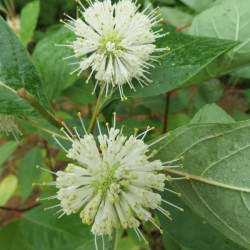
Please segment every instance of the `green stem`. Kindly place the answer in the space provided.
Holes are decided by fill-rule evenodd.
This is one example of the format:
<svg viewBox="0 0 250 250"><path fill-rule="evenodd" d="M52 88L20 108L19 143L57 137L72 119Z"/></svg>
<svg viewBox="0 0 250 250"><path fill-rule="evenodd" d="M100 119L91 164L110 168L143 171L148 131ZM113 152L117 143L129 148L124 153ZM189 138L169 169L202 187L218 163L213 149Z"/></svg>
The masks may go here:
<svg viewBox="0 0 250 250"><path fill-rule="evenodd" d="M4 0L5 6L8 11L10 16L14 17L14 14L11 8L10 3L6 0Z"/></svg>
<svg viewBox="0 0 250 250"><path fill-rule="evenodd" d="M105 85L104 83L101 83L101 87L99 93L96 105L94 111L93 115L92 116L90 124L87 132L90 133L92 133L93 132L96 121L96 119L100 111L101 103L101 101Z"/></svg>
<svg viewBox="0 0 250 250"><path fill-rule="evenodd" d="M115 237L114 246L114 250L117 250L118 236L118 229L116 229Z"/></svg>
<svg viewBox="0 0 250 250"><path fill-rule="evenodd" d="M61 122L58 121L56 117L47 110L44 108L42 106L35 98L35 97L31 95L28 91L23 88L22 88L17 91L18 96L25 100L28 103L37 111L41 114L41 116L54 126L58 128L58 129L62 128L62 126Z"/></svg>

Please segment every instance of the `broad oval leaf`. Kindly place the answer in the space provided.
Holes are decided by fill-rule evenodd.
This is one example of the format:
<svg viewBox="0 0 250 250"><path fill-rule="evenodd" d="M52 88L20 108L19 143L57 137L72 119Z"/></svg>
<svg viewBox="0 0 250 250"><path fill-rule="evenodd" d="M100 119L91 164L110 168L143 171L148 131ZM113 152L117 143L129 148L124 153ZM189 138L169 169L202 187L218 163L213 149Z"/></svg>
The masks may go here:
<svg viewBox="0 0 250 250"><path fill-rule="evenodd" d="M191 35L211 37L222 39L226 39L238 41L242 42L230 52L226 58L220 58L216 65L211 65L204 74L207 73L210 77L219 74L223 72L228 72L247 64L249 64L250 50L250 31L249 27L250 15L250 5L248 0L229 0L225 1L222 1L217 4L216 2L213 7L206 10L195 17L189 31Z"/></svg>
<svg viewBox="0 0 250 250"><path fill-rule="evenodd" d="M39 14L40 7L40 3L39 1L35 1L30 3L29 3L22 9L20 18L21 20L21 30L20 39L23 45L26 46L30 40L36 27Z"/></svg>
<svg viewBox="0 0 250 250"><path fill-rule="evenodd" d="M167 138L156 144L155 148L159 151L157 157L164 161L172 160L182 155L185 157L183 169L168 169L167 173L172 175L183 176L189 176L190 180L177 181L173 183L183 195L184 199L189 206L206 221L211 224L229 238L244 247L250 250L250 184L249 180L250 170L250 121L228 124L208 124L190 125L174 130L171 137Z"/></svg>
<svg viewBox="0 0 250 250"><path fill-rule="evenodd" d="M164 28L164 32L169 32L171 33L164 38L160 39L158 47L164 47L169 46L172 50L163 54L160 58L161 64L156 66L153 70L151 67L149 78L154 82L143 88L141 88L137 82L135 82L136 92L132 91L126 86L124 92L127 96L144 97L158 95L175 89L194 84L193 82L186 82L196 75L216 58L231 49L238 44L238 42L209 38L197 37L186 35L176 31L171 26L165 25ZM117 93L116 98L120 97Z"/></svg>
<svg viewBox="0 0 250 250"><path fill-rule="evenodd" d="M0 206L6 205L5 204L9 199L12 195L17 187L18 181L16 176L14 175L9 175L0 182Z"/></svg>
<svg viewBox="0 0 250 250"><path fill-rule="evenodd" d="M162 237L165 238L167 233L172 236L183 248L191 250L230 250L241 250L246 249L238 245L226 237L209 224L202 220L199 216L194 214L192 210L176 195L172 194L168 192L163 194L163 198L183 208L184 208L184 212L181 212L177 209L171 209L171 216L173 219L172 221L168 220L162 213L157 213L160 219L162 230L163 228L164 233ZM169 211L169 206L165 204L165 209ZM169 246L165 244L166 248L172 250ZM179 250L180 248L175 249Z"/></svg>
<svg viewBox="0 0 250 250"><path fill-rule="evenodd" d="M1 16L0 19L0 89L0 113L5 114L28 116L36 116L36 115L32 107L28 105L25 101L17 96L16 92L19 88L23 88L27 89L30 93L36 97L37 101L41 103L45 108L49 108L50 106L44 93L43 92L41 82L37 71L34 65L31 60L30 56L17 37L11 29L5 22Z"/></svg>
<svg viewBox="0 0 250 250"><path fill-rule="evenodd" d="M59 249L68 249L91 250L95 249L94 236L90 231L90 227L82 223L78 215L65 216L58 220L57 220L52 211L44 212L43 207L40 206L23 215L22 219L17 222L11 223L0 230L0 245L6 247L3 249L17 249L15 244L11 240L7 241L6 238L10 240L10 233L13 237L13 232L18 241L24 246L30 246L26 249L52 250ZM102 236L97 238L99 249L103 249L102 244ZM111 243L106 240L105 245L105 250L111 249ZM18 237L20 235L23 237Z"/></svg>
<svg viewBox="0 0 250 250"><path fill-rule="evenodd" d="M36 182L39 180L40 174L41 171L37 171L36 166L42 166L43 162L42 153L40 148L39 147L35 147L27 153L23 158L19 166L18 176L19 178L21 195L23 203L26 199L31 193L33 189L32 183Z"/></svg>
<svg viewBox="0 0 250 250"><path fill-rule="evenodd" d="M32 56L35 64L41 76L43 86L48 97L52 98L58 95L60 91L68 87L73 84L73 83L77 77L76 73L73 75L69 74L76 68L76 65L68 65L73 61L68 59L63 61L63 58L70 56L74 53L71 49L64 47L57 47L56 44L65 44L74 38L74 33L66 28L63 27L54 33L46 37L38 43Z"/></svg>

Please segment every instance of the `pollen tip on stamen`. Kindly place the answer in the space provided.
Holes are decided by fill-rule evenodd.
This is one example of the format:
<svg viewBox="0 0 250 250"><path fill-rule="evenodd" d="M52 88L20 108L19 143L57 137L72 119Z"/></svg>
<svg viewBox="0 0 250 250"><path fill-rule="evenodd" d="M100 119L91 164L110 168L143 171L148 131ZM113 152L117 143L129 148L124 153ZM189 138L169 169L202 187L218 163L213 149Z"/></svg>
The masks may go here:
<svg viewBox="0 0 250 250"><path fill-rule="evenodd" d="M180 168L184 168L184 165L182 164L179 165Z"/></svg>
<svg viewBox="0 0 250 250"><path fill-rule="evenodd" d="M179 158L181 162L182 161L184 160L184 156L180 156Z"/></svg>
<svg viewBox="0 0 250 250"><path fill-rule="evenodd" d="M161 228L160 233L161 234L163 234L163 230Z"/></svg>
<svg viewBox="0 0 250 250"><path fill-rule="evenodd" d="M154 156L155 155L158 153L158 150L154 149L153 152Z"/></svg>
<svg viewBox="0 0 250 250"><path fill-rule="evenodd" d="M149 245L149 242L147 241L145 241L145 245Z"/></svg>
<svg viewBox="0 0 250 250"><path fill-rule="evenodd" d="M57 136L54 134L52 134L52 137L55 138Z"/></svg>
<svg viewBox="0 0 250 250"><path fill-rule="evenodd" d="M78 112L77 115L80 119L81 117L81 112Z"/></svg>
<svg viewBox="0 0 250 250"><path fill-rule="evenodd" d="M92 95L96 94L95 93L94 90L91 94Z"/></svg>
<svg viewBox="0 0 250 250"><path fill-rule="evenodd" d="M169 174L166 178L167 181L172 182L172 178Z"/></svg>
<svg viewBox="0 0 250 250"><path fill-rule="evenodd" d="M183 212L184 212L184 209L183 208L179 208L180 211Z"/></svg>
<svg viewBox="0 0 250 250"><path fill-rule="evenodd" d="M38 198L36 198L36 202L39 202L41 200Z"/></svg>
<svg viewBox="0 0 250 250"><path fill-rule="evenodd" d="M177 194L180 198L182 195L181 193L177 193Z"/></svg>
<svg viewBox="0 0 250 250"><path fill-rule="evenodd" d="M190 177L188 176L185 177L186 180L190 180Z"/></svg>
<svg viewBox="0 0 250 250"><path fill-rule="evenodd" d="M64 22L63 19L58 20L62 23Z"/></svg>
<svg viewBox="0 0 250 250"><path fill-rule="evenodd" d="M35 187L36 185L36 183L32 183L32 186Z"/></svg>
<svg viewBox="0 0 250 250"><path fill-rule="evenodd" d="M46 180L45 182L44 180L42 183L43 186L46 186L47 184Z"/></svg>
<svg viewBox="0 0 250 250"><path fill-rule="evenodd" d="M170 135L172 134L168 132L166 135L168 137L172 136Z"/></svg>
<svg viewBox="0 0 250 250"><path fill-rule="evenodd" d="M87 80L84 82L87 84L90 82Z"/></svg>
<svg viewBox="0 0 250 250"><path fill-rule="evenodd" d="M41 167L37 165L36 168L36 169L40 169Z"/></svg>

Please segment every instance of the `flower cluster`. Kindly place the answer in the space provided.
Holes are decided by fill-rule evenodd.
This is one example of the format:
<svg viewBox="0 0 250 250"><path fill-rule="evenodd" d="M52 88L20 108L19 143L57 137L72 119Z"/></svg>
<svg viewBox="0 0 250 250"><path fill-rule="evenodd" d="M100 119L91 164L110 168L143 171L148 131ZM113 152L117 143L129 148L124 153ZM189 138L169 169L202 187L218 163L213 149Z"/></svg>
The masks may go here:
<svg viewBox="0 0 250 250"><path fill-rule="evenodd" d="M102 132L98 123L99 131L98 144L92 134L88 134L81 119L85 135L81 137L76 128L74 128L75 135L66 127L61 129L72 143L70 150L65 149L58 139L54 137L57 142L67 153L67 157L75 160L77 163L68 165L65 171L51 172L57 176L56 181L48 183L44 181L43 185L54 185L59 189L56 195L44 199L58 199L60 203L49 208L60 207L59 212L59 218L64 215L68 215L80 211L80 215L82 222L93 226L91 230L95 236L111 235L114 228L119 228L121 225L124 229L129 228L134 229L139 238L143 239L147 242L139 228L140 224L140 220L149 221L162 232L152 216L148 209L154 209L158 210L171 219L169 212L165 210L160 206L162 202L177 208L182 211L182 209L163 199L160 194L154 190L175 192L165 188L165 182L166 178L165 174L159 172L165 168L174 167L182 167L182 165L170 166L173 162L183 161L182 157L172 161L163 163L159 160L150 160L157 152L154 150L150 153L150 147L167 136L163 136L154 142L148 145L143 140L147 133L154 128L148 127L146 131L138 135L136 130L134 134L128 137L123 135L122 130L116 128L114 124L110 129L108 124L107 127L108 136Z"/></svg>
<svg viewBox="0 0 250 250"><path fill-rule="evenodd" d="M157 61L158 56L150 55L154 52L167 50L169 48L156 48L155 42L157 38L165 36L167 34L161 34L162 28L153 32L153 27L158 24L161 20L157 14L156 9L152 10L149 14L146 15L147 7L142 13L138 12L140 5L136 6L136 3L130 0L121 0L117 3L112 5L110 0L101 1L89 1L90 5L87 9L80 2L82 9L81 13L84 20L80 18L74 19L66 15L69 19L65 22L61 20L71 30L76 34L77 39L71 43L63 45L72 48L75 54L67 58L81 58L78 62L72 63L79 65L73 73L78 71L78 74L91 67L91 72L87 80L95 73L96 82L95 89L100 82L105 83L107 96L109 89L109 85L113 87L118 86L122 101L126 99L123 89L123 85L127 83L131 89L136 90L132 82L132 78L136 79L142 87L151 82L147 76L149 67L154 67L151 61Z"/></svg>

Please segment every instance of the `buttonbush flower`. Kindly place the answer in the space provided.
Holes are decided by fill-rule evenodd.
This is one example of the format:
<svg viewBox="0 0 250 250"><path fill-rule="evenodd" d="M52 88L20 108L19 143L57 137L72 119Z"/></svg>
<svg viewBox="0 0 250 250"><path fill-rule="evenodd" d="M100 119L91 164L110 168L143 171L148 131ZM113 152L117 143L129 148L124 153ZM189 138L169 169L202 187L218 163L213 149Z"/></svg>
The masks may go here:
<svg viewBox="0 0 250 250"><path fill-rule="evenodd" d="M153 32L153 28L161 21L155 9L148 14L146 14L148 7L142 12L138 12L140 5L136 6L136 3L131 0L121 0L113 5L110 0L101 1L88 1L90 5L87 9L79 2L82 8L81 14L84 20L80 18L74 19L66 15L68 18L67 22L60 20L65 23L66 27L73 31L78 38L71 43L63 45L74 49L74 55L67 58L77 57L81 59L77 62L73 63L79 65L73 73L77 71L81 74L81 72L89 68L91 69L87 82L95 72L96 82L95 89L100 82L106 83L106 95L108 94L109 84L113 87L118 86L122 101L126 99L123 89L123 85L127 83L131 89L136 90L132 81L134 77L142 87L151 82L147 76L149 67L154 67L151 61L157 61L157 56L150 55L154 52L167 50L169 48L156 48L155 42L157 38L165 36L167 34L161 34L162 28Z"/></svg>
<svg viewBox="0 0 250 250"><path fill-rule="evenodd" d="M182 163L171 167L172 163L183 160L183 157L164 163L159 160L150 160L157 153L154 149L151 153L150 147L167 136L164 136L148 145L143 141L147 133L154 128L148 127L146 131L138 135L136 129L134 134L128 137L123 135L122 130L116 128L114 118L114 125L110 128L107 123L107 135L102 132L98 122L99 134L96 141L93 135L87 133L81 118L80 117L85 135L81 137L76 128L74 128L75 135L66 127L61 129L72 143L71 148L67 150L56 137L54 137L57 142L67 153L67 157L75 160L75 164L69 164L64 171L50 172L52 171L41 168L56 175L56 181L52 182L45 182L39 185L54 185L59 189L56 195L43 199L58 199L60 203L46 209L59 208L59 210L55 213L59 215L58 219L64 215L80 212L80 217L84 224L92 225L91 231L95 236L95 243L97 236L111 235L114 229L121 227L134 229L139 239L143 239L147 245L147 241L139 228L142 220L151 222L157 228L162 232L160 228L156 223L149 209L155 209L161 212L171 220L170 213L161 207L161 202L165 203L182 211L182 209L163 199L159 193L154 191L169 191L178 194L172 190L165 188L165 180L173 181L176 178L167 177L160 171L165 168L182 167Z"/></svg>
<svg viewBox="0 0 250 250"><path fill-rule="evenodd" d="M16 122L16 118L13 116L4 115L0 115L0 133L4 132L4 133L8 134L6 135L12 134L16 141L18 141L19 137L21 134L20 130L19 130L17 125Z"/></svg>

